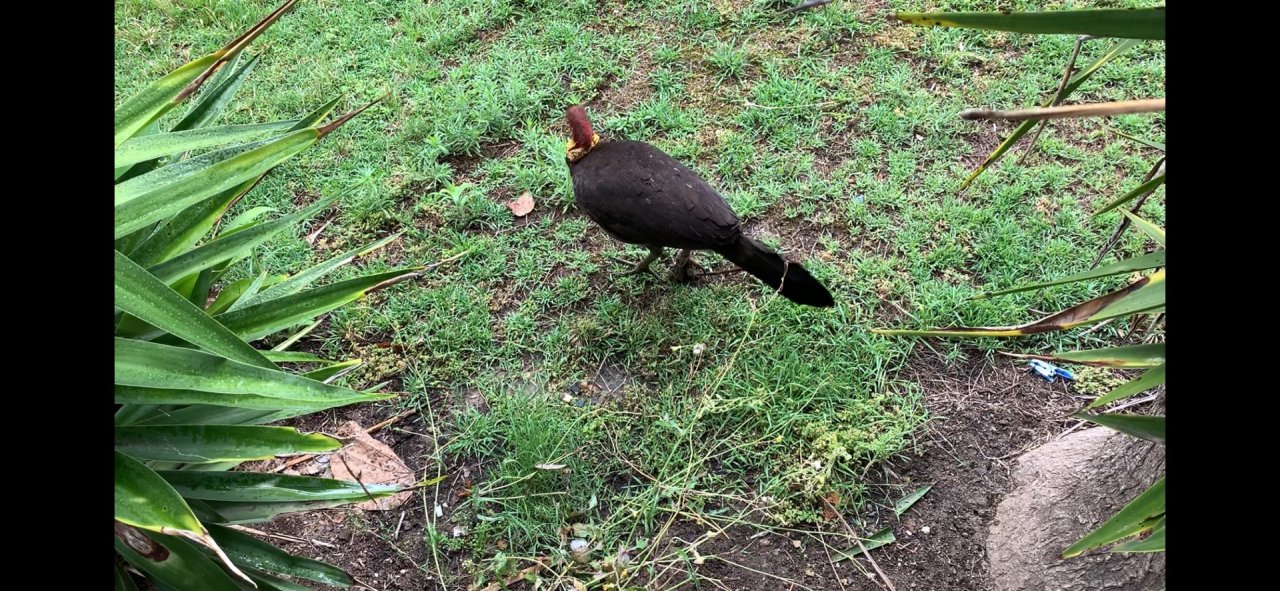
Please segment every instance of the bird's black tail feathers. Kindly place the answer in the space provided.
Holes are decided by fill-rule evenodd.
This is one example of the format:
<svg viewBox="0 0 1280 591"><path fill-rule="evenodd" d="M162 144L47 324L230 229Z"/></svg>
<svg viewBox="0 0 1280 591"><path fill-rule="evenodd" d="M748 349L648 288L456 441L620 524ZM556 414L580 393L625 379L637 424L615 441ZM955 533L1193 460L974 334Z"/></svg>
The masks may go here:
<svg viewBox="0 0 1280 591"><path fill-rule="evenodd" d="M781 295L798 304L820 307L830 307L834 305L833 297L823 285L798 263L785 261L782 257L761 243L744 236L735 244L719 248L715 251L777 291L781 284Z"/></svg>

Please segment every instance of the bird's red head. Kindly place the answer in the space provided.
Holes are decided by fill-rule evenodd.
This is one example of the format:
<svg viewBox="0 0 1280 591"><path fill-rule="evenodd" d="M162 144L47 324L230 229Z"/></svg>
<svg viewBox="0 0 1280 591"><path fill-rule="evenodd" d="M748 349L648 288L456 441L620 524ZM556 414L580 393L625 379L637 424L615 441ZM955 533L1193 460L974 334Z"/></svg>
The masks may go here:
<svg viewBox="0 0 1280 591"><path fill-rule="evenodd" d="M567 146L566 158L570 163L575 162L584 156L599 143L599 136L594 133L586 111L580 105L572 105L566 113L571 132L571 137Z"/></svg>

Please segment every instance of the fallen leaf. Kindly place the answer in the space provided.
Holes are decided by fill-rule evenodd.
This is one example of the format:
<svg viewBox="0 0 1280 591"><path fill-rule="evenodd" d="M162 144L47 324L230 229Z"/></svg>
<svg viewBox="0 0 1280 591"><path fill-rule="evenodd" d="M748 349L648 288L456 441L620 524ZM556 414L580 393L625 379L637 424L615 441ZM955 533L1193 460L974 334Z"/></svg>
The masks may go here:
<svg viewBox="0 0 1280 591"><path fill-rule="evenodd" d="M918 501L931 489L932 484L918 489L912 493L899 500L895 505L894 511L895 515L899 517Z"/></svg>
<svg viewBox="0 0 1280 591"><path fill-rule="evenodd" d="M839 515L834 508L839 504L839 496L837 492L831 491L823 497L826 502L822 509L823 517L825 521L832 521L838 518Z"/></svg>
<svg viewBox="0 0 1280 591"><path fill-rule="evenodd" d="M534 200L530 192L526 191L520 195L517 199L510 201L506 205L516 217L522 217L528 214L533 210L535 205Z"/></svg>
<svg viewBox="0 0 1280 591"><path fill-rule="evenodd" d="M324 231L334 218L331 217L324 221L320 227L305 237L305 241L310 245L314 245L314 244L320 233Z"/></svg>
<svg viewBox="0 0 1280 591"><path fill-rule="evenodd" d="M373 438L356 421L348 421L339 428L336 435L347 442L341 449L333 454L330 463L333 477L342 480L358 481L366 484L398 484L411 487L415 482L414 474L389 446ZM354 506L366 510L387 510L399 507L412 497L412 491L404 491L391 496L365 501Z"/></svg>

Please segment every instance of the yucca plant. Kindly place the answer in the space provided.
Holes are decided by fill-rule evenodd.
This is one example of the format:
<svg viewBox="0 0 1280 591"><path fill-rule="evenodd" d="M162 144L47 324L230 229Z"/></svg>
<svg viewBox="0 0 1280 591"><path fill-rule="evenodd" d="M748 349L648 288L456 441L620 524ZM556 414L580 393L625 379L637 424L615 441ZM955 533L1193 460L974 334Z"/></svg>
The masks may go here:
<svg viewBox="0 0 1280 591"><path fill-rule="evenodd" d="M415 268L396 269L316 286L326 275L396 237L351 250L291 276L264 274L220 286L227 270L263 242L327 208L336 198L325 198L297 212L262 222L268 208L254 208L226 222L226 211L275 166L322 140L361 110L324 122L339 101L335 99L298 120L249 125L212 125L257 63L239 59L243 48L296 3L290 0L229 45L178 68L117 106L115 120L115 507L116 589L135 589L135 575L148 579L155 588L180 590L297 589L293 579L346 587L354 583L350 575L331 565L294 556L238 530L236 525L263 521L283 513L338 506L395 493L400 487L232 470L244 461L336 450L339 440L268 423L348 404L385 399L388 395L357 391L329 383L359 361L336 362L287 349L318 324L318 316L417 273ZM189 98L194 103L178 122L160 131L160 117ZM255 348L251 343L290 330L294 331L268 351Z"/></svg>
<svg viewBox="0 0 1280 591"><path fill-rule="evenodd" d="M996 12L988 13L906 13L895 15L902 21L916 25L976 28L1035 34L1066 33L1082 35L1070 60L1073 65L1081 42L1098 37L1120 37L1096 62L1074 74L1070 65L1056 94L1040 108L1009 112L969 111L961 114L966 118L992 118L1024 121L963 183L962 191L1035 126L1055 117L1103 115L1163 110L1163 99L1065 107L1058 104L1093 75L1099 68L1144 39L1164 40L1164 7L1143 9L1075 10L1033 13ZM1123 208L1124 220L1105 250L1131 221L1159 246L1155 251L1098 267L1048 282L977 296L985 298L1052 286L1138 272L1151 272L1121 289L1023 325L1003 327L967 327L924 330L876 330L882 334L948 337L1012 337L1067 329L1134 315L1163 315L1165 307L1165 231ZM1165 379L1165 344L1158 343L1056 353L1049 355L1021 355L1025 357L1097 366L1146 369L1139 377L1094 400L1076 417L1163 445L1165 438L1165 417L1117 413L1092 414L1088 412L1161 385ZM1165 550L1165 480L1163 476L1114 516L1062 552L1065 558L1128 539L1110 549L1114 552L1152 552ZM1094 216L1119 208L1136 199L1143 199L1164 182L1163 158L1140 185L1099 210ZM1142 141L1162 151L1163 145ZM1144 539L1134 537L1150 532Z"/></svg>

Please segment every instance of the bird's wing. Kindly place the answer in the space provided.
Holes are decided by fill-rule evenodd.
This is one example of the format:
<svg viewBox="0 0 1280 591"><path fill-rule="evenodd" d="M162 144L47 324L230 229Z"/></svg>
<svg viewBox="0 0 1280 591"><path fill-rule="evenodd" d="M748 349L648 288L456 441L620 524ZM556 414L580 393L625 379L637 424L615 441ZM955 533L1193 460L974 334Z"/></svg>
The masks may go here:
<svg viewBox="0 0 1280 591"><path fill-rule="evenodd" d="M638 142L607 142L599 145L572 168L575 192L580 206L605 229L619 238L628 242L686 248L708 248L736 242L741 232L738 218L720 195L695 173L673 158L650 145Z"/></svg>

